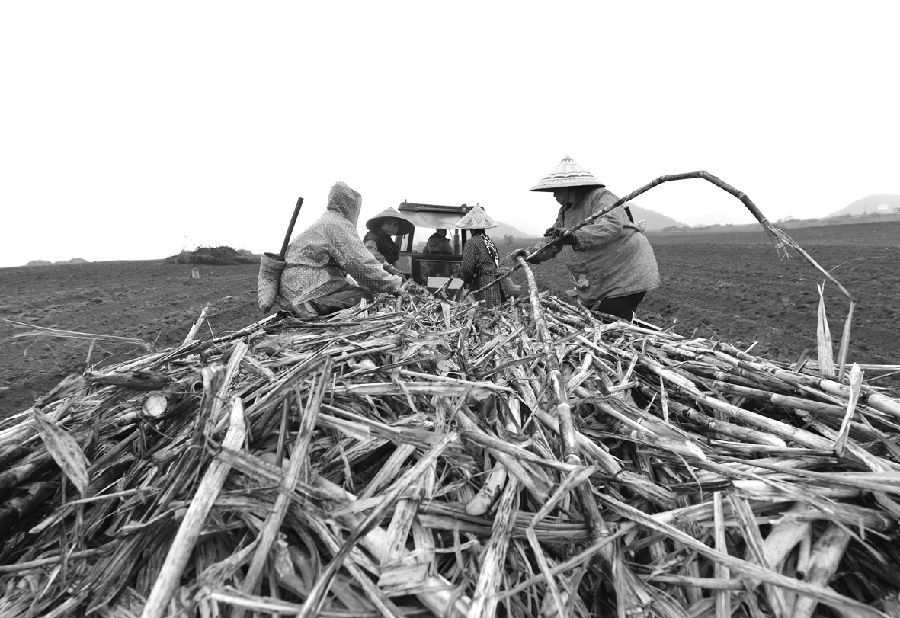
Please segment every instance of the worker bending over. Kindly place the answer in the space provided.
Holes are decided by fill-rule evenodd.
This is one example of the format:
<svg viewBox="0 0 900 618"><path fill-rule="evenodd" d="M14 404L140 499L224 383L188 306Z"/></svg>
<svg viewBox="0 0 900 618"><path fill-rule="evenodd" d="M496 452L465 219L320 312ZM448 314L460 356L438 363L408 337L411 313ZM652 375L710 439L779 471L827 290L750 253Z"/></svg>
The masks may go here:
<svg viewBox="0 0 900 618"><path fill-rule="evenodd" d="M561 252L573 277L578 298L588 308L630 320L646 292L659 286L658 268L653 250L642 229L634 223L627 207L616 208L570 235L564 233L591 215L616 202L618 198L593 176L579 166L570 157L565 157L553 172L544 177L531 191L552 192L560 207L556 220L544 235L551 240L560 239L560 243L542 251L530 261L537 263L554 257ZM512 259L538 249L536 244L531 250L519 249L511 255Z"/></svg>
<svg viewBox="0 0 900 618"><path fill-rule="evenodd" d="M359 238L357 224L362 200L360 194L340 180L330 189L326 212L290 243L285 258L286 264L281 274L279 289L276 301L282 308L304 318L327 314L357 305L362 299L372 300L373 294L381 292L397 293L401 291L402 278L387 272ZM354 284L346 275L353 276Z"/></svg>

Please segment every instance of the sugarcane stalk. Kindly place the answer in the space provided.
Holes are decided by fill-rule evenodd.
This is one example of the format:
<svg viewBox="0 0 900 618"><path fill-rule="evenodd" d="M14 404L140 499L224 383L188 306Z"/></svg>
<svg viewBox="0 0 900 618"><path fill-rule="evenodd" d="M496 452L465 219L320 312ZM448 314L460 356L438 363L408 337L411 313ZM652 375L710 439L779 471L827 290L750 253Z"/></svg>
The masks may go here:
<svg viewBox="0 0 900 618"><path fill-rule="evenodd" d="M465 509L467 514L472 515L484 515L500 494L507 480L507 470L499 460L492 468L478 492L466 505Z"/></svg>
<svg viewBox="0 0 900 618"><path fill-rule="evenodd" d="M825 586L836 572L850 539L850 535L842 528L832 524L823 534L816 543L811 553L805 579L815 585ZM792 616L796 618L811 618L819 602L814 596L800 595L795 603Z"/></svg>
<svg viewBox="0 0 900 618"><path fill-rule="evenodd" d="M722 553L727 553L725 527L723 518L722 497L721 492L714 492L713 497L715 549ZM732 614L731 609L731 596L728 590L717 590L715 594L715 604L716 618L730 618ZM715 565L715 578L725 580L730 579L729 571L728 567L718 561Z"/></svg>
<svg viewBox="0 0 900 618"><path fill-rule="evenodd" d="M421 590L417 591L416 595L435 615L459 618L466 615L469 605L469 600L452 594L453 586L445 579L439 576L428 575ZM361 540L362 545L375 556L378 561L383 564L388 562L390 543L387 531L380 527L373 527ZM345 490L321 477L316 477L314 481L315 485L337 499L354 502L357 498ZM359 527L360 517L347 515L340 518L355 528Z"/></svg>
<svg viewBox="0 0 900 618"><path fill-rule="evenodd" d="M541 342L547 347L550 342L550 336L543 315L537 284L532 271L524 258L520 257L517 260L518 266L524 269L529 289L529 293L530 303L538 339Z"/></svg>
<svg viewBox="0 0 900 618"><path fill-rule="evenodd" d="M160 618L166 613L169 602L177 587L183 571L193 550L207 516L221 489L232 466L216 458L210 464L196 492L172 542L161 571L154 584L141 615L144 618ZM232 399L228 430L222 444L222 448L237 449L242 445L246 433L243 404L239 398Z"/></svg>
<svg viewBox="0 0 900 618"><path fill-rule="evenodd" d="M248 594L255 593L264 566L269 556L270 550L280 529L290 501L290 495L296 483L301 477L307 463L307 453L316 423L326 386L330 380L333 362L330 356L317 357L321 364L321 373L317 381L314 394L309 400L302 415L299 430L290 457L290 462L272 512L267 519L259 536L254 554L241 589ZM243 611L236 611L232 614L233 618L242 618ZM299 409L300 401L298 396L296 400Z"/></svg>
<svg viewBox="0 0 900 618"><path fill-rule="evenodd" d="M391 507L400 496L434 461L447 447L451 442L457 439L457 435L452 432L447 434L413 467L401 476L385 494L380 503L354 530L317 580L304 603L302 611L298 613L298 618L308 618L318 613L321 604L334 576L344 559L357 542L377 524L384 512Z"/></svg>
<svg viewBox="0 0 900 618"><path fill-rule="evenodd" d="M543 503L547 500L549 493L542 483L526 470L521 463L502 450L491 450L492 454L506 469L509 474L518 479L526 489L528 489L539 503ZM460 412L454 417L461 428L466 432L477 435L486 433L460 409Z"/></svg>
<svg viewBox="0 0 900 618"><path fill-rule="evenodd" d="M182 345L187 345L194 341L200 328L206 318L211 304L206 304L195 322L192 326L182 343Z"/></svg>
<svg viewBox="0 0 900 618"><path fill-rule="evenodd" d="M516 477L510 477L499 501L491 536L482 560L483 565L478 578L470 607L467 614L467 618L493 618L498 601L496 591L501 578L501 570L506 556L516 509L518 491Z"/></svg>

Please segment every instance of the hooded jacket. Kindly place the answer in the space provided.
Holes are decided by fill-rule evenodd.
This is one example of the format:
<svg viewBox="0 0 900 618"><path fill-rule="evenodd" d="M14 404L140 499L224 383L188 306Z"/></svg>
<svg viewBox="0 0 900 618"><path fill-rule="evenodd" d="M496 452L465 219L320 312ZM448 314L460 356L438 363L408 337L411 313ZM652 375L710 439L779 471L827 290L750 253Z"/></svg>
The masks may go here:
<svg viewBox="0 0 900 618"><path fill-rule="evenodd" d="M361 206L361 195L342 182L337 182L329 192L327 210L321 217L292 241L285 256L286 266L281 276L279 300L291 307L325 296L347 286L346 275L350 275L364 288L373 293L397 291L402 283L402 279L385 271L381 265L365 247L357 232L357 223Z"/></svg>
<svg viewBox="0 0 900 618"><path fill-rule="evenodd" d="M608 297L618 297L651 290L659 285L658 267L652 247L640 228L633 224L621 208L617 208L574 233L575 241L572 246L566 246L561 250L574 280L579 297L585 305L590 306ZM619 199L611 192L602 186L591 191L577 203L561 207L555 226L569 229L599 210L612 204Z"/></svg>

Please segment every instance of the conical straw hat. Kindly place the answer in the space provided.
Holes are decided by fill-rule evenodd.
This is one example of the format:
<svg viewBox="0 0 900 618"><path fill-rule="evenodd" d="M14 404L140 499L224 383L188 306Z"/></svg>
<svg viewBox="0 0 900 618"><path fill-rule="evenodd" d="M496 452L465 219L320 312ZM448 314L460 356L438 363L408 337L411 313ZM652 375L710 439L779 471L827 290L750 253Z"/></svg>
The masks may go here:
<svg viewBox="0 0 900 618"><path fill-rule="evenodd" d="M562 188L584 186L605 186L591 174L582 168L570 157L566 155L551 173L547 175L536 185L529 190L534 191L554 191Z"/></svg>
<svg viewBox="0 0 900 618"><path fill-rule="evenodd" d="M380 213L369 219L366 223L366 227L370 230L375 230L379 228L382 222L389 219L396 219L399 225L398 234L405 235L410 234L414 229L414 224L410 221L402 214L398 210L389 207Z"/></svg>
<svg viewBox="0 0 900 618"><path fill-rule="evenodd" d="M487 215L485 211L480 205L475 205L454 227L457 229L488 229L497 227L497 224Z"/></svg>

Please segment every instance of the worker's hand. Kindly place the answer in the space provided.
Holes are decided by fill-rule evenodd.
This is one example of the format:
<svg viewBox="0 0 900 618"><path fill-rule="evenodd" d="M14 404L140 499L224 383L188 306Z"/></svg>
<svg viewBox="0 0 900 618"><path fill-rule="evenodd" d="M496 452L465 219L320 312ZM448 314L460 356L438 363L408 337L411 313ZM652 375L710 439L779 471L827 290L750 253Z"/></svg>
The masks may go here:
<svg viewBox="0 0 900 618"><path fill-rule="evenodd" d="M552 241L561 238L565 239L562 241L563 244L572 244L572 241L565 240L573 237L569 234L568 234L566 229L555 225L549 228L545 231L544 236L548 238Z"/></svg>
<svg viewBox="0 0 900 618"><path fill-rule="evenodd" d="M405 292L411 295L417 296L430 295L427 289L414 281L413 279L408 279L403 283L401 287L401 291Z"/></svg>
<svg viewBox="0 0 900 618"><path fill-rule="evenodd" d="M535 264L551 259L557 255L561 250L561 246L558 244L547 244L536 252L534 256L529 261Z"/></svg>
<svg viewBox="0 0 900 618"><path fill-rule="evenodd" d="M403 277L403 273L398 269L390 264L383 264L383 268L392 275Z"/></svg>
<svg viewBox="0 0 900 618"><path fill-rule="evenodd" d="M558 245L565 245L574 246L577 242L574 234L562 232L553 239L558 241Z"/></svg>
<svg viewBox="0 0 900 618"><path fill-rule="evenodd" d="M569 245L574 247L577 242L575 236L567 231L566 229L557 226L553 226L545 232L545 236L549 238L550 242L556 242L557 246Z"/></svg>
<svg viewBox="0 0 900 618"><path fill-rule="evenodd" d="M518 264L518 257L527 258L529 254L528 249L520 248L522 249L517 249L510 253L509 258L510 262L514 264Z"/></svg>
<svg viewBox="0 0 900 618"><path fill-rule="evenodd" d="M558 227L554 224L545 230L543 236L550 238L555 237L563 228Z"/></svg>

